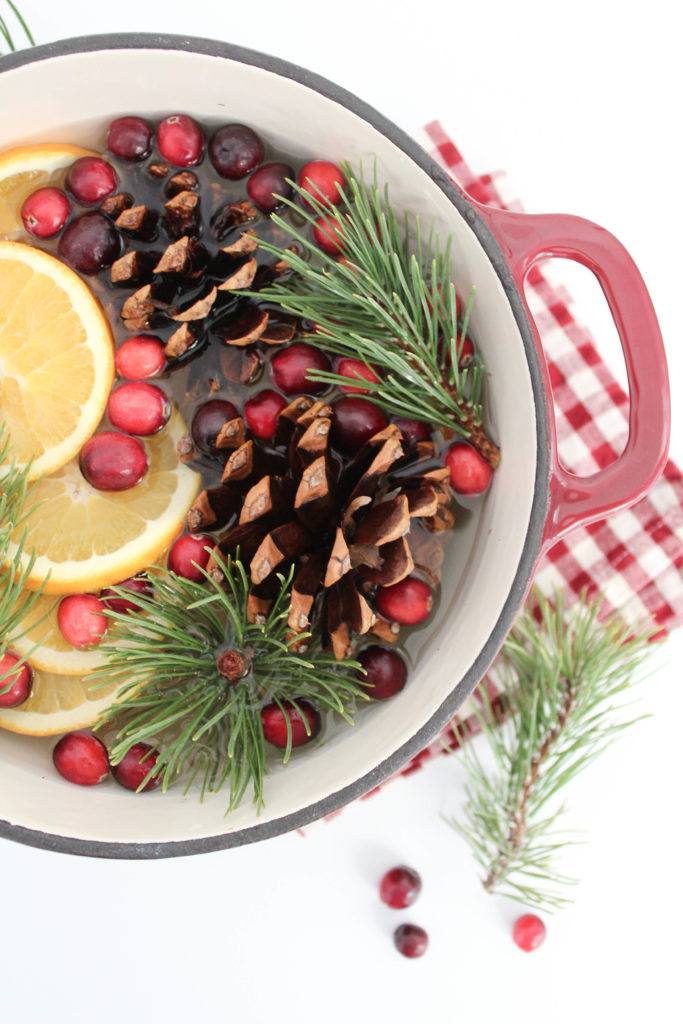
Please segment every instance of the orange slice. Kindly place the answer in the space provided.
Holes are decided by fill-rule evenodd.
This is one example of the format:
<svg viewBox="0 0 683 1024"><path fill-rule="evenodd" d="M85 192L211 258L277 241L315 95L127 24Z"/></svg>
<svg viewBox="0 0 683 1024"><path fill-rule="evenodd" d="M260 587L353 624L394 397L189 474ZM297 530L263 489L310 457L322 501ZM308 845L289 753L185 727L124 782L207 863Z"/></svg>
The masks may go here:
<svg viewBox="0 0 683 1024"><path fill-rule="evenodd" d="M20 212L25 199L34 191L45 186L61 186L67 170L74 161L82 156L97 155L91 151L72 145L56 143L48 143L18 147L0 154L0 238L16 238L23 230Z"/></svg>
<svg viewBox="0 0 683 1024"><path fill-rule="evenodd" d="M81 278L57 259L35 248L11 241L0 241L0 410L10 435L10 453L21 467L32 461L30 478L55 471L75 455L95 429L104 412L114 376L114 345L111 330L102 308Z"/></svg>
<svg viewBox="0 0 683 1024"><path fill-rule="evenodd" d="M200 476L178 460L176 445L187 429L176 411L162 433L144 440L149 460L148 470L140 483L125 492L99 492L84 480L76 458L51 475L38 481L31 491L31 502L36 506L10 542L7 558L11 561L17 554L17 541L21 531L26 530L26 540L21 565L28 566L29 552L35 551L35 560L25 586L35 590L49 573L44 592L50 594L94 592L132 576L156 562L183 528L186 514L199 488Z"/></svg>
<svg viewBox="0 0 683 1024"><path fill-rule="evenodd" d="M100 680L89 682L87 677L52 674L34 669L33 684L30 696L24 704L12 709L0 708L0 727L12 732L35 736L46 736L64 733L74 729L83 729L94 725L98 718L114 704L119 683L99 686Z"/></svg>

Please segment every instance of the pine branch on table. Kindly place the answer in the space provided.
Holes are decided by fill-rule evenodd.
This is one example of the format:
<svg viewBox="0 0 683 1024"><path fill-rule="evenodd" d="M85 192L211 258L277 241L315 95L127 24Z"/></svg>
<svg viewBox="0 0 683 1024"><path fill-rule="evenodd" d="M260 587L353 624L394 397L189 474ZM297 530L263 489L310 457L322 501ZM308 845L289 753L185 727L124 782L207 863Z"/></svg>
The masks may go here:
<svg viewBox="0 0 683 1024"><path fill-rule="evenodd" d="M12 32L4 16L0 14L0 38L12 52L16 51L17 47L14 42ZM20 12L12 0L5 0L24 33L30 45L35 45L35 41L25 21ZM2 51L0 51L0 56L2 55Z"/></svg>
<svg viewBox="0 0 683 1024"><path fill-rule="evenodd" d="M487 892L499 892L534 908L552 910L570 901L559 890L575 882L556 869L560 850L572 840L555 828L564 809L556 803L565 786L603 753L613 739L640 718L624 721L619 714L655 631L646 627L637 631L614 615L599 623L600 603L580 602L567 612L559 592L553 605L538 593L517 621L502 650L495 674L508 712L504 720L484 691L482 708L476 712L485 747L480 757L477 741L465 743L462 757L467 776L464 821L452 819L448 822L468 842L483 872L482 884Z"/></svg>

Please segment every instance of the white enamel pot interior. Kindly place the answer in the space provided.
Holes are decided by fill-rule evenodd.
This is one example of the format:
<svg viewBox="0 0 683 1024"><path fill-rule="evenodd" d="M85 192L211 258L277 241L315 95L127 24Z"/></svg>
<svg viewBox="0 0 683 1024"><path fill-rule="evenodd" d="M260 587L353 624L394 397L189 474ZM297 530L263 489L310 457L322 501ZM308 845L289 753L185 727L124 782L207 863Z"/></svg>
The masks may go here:
<svg viewBox="0 0 683 1024"><path fill-rule="evenodd" d="M0 834L41 847L96 856L159 857L218 849L276 835L337 809L393 773L428 743L477 684L498 649L524 597L542 545L549 504L552 438L538 341L495 238L475 208L404 134L354 97L303 70L265 56L210 41L136 36L77 39L19 54L0 62L0 150L24 143L60 140L103 149L106 125L111 118L126 112L160 116L181 111L208 122L242 121L254 127L270 146L303 159L320 157L377 167L378 179L389 182L394 206L434 223L441 239L452 234L454 279L461 294L477 286L471 326L488 371L487 424L504 454L485 503L461 530L447 560L438 606L427 624L409 639L410 682L394 700L362 710L354 727L328 728L321 744L296 752L286 769L274 764L266 784L266 808L258 815L248 800L226 818L223 793L199 801L194 791L184 798L180 789L135 796L112 782L88 790L72 785L60 778L51 765L52 741L27 739L0 731Z"/></svg>

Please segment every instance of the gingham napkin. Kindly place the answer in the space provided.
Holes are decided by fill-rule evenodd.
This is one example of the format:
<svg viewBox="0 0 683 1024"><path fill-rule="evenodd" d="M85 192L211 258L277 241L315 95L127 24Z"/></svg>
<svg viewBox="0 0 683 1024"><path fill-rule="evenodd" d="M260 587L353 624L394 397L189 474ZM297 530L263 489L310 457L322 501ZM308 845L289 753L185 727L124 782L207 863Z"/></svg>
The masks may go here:
<svg viewBox="0 0 683 1024"><path fill-rule="evenodd" d="M653 618L664 634L683 622L683 476L676 465L669 460L660 479L637 505L585 528L578 528L553 546L540 564L534 582L549 597L557 587L564 593L568 607L586 590L589 597L603 597L602 616L616 610L630 622ZM554 395L559 453L565 468L580 475L589 475L608 465L625 447L628 430L628 398L600 356L588 331L574 319L571 298L558 279L551 261L544 261L542 270L536 265L528 276L526 297L543 341ZM417 140L475 201L511 210L523 210L503 172L475 176L438 120L427 125ZM460 732L465 738L479 731L469 701L454 721L392 779L413 773L429 760L457 746L453 724L464 725ZM495 685L487 679L488 691L495 700Z"/></svg>

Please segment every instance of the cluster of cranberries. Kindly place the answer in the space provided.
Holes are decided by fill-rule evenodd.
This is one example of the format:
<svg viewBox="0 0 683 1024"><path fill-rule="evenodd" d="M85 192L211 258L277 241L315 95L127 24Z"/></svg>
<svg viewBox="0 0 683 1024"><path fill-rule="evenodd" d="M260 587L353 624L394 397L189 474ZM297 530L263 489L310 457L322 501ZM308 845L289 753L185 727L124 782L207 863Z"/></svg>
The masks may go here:
<svg viewBox="0 0 683 1024"><path fill-rule="evenodd" d="M150 745L142 742L133 745L119 763L111 766L107 749L103 742L93 734L84 730L75 730L64 735L57 743L53 751L53 762L58 772L68 781L81 786L94 786L106 780L110 772L116 781L126 789L143 792L151 791L159 785L161 777L152 775L159 755Z"/></svg>
<svg viewBox="0 0 683 1024"><path fill-rule="evenodd" d="M105 612L110 611L125 614L139 610L141 606L136 597L150 598L152 591L152 583L145 572L141 572L112 587L105 588L98 594L75 594L62 598L57 610L58 627L64 638L73 646L80 649L96 647L107 633L107 618ZM116 591L124 591L123 595Z"/></svg>
<svg viewBox="0 0 683 1024"><path fill-rule="evenodd" d="M406 909L416 901L422 889L422 882L419 874L413 868L401 865L388 870L381 880L379 888L380 900L392 909ZM394 933L394 944L399 953L408 958L418 958L426 952L429 940L427 932L421 927L413 924L406 923L399 926Z"/></svg>

